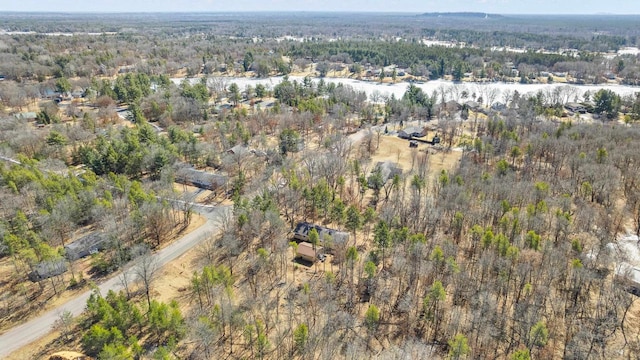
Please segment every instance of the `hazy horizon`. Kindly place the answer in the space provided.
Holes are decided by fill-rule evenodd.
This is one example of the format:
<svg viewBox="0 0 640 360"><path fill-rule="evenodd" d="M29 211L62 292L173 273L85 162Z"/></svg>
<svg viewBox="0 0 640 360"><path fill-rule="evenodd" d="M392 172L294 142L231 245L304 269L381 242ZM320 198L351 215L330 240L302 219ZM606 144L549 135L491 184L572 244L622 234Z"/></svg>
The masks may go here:
<svg viewBox="0 0 640 360"><path fill-rule="evenodd" d="M183 13L198 12L220 13L225 12L357 12L402 13L453 12L476 12L511 15L640 15L640 3L626 0L611 0L607 2L588 0L567 0L559 4L554 0L430 0L422 1L398 0L394 1L374 0L302 0L298 1L282 0L237 0L233 2L225 2L214 0L187 0L179 2L172 0L141 0L134 2L122 0L105 0L101 2L91 2L75 0L44 1L40 0L27 0L4 3L8 0L0 0L0 12L27 12L32 13L45 12L68 13L170 13L179 12Z"/></svg>

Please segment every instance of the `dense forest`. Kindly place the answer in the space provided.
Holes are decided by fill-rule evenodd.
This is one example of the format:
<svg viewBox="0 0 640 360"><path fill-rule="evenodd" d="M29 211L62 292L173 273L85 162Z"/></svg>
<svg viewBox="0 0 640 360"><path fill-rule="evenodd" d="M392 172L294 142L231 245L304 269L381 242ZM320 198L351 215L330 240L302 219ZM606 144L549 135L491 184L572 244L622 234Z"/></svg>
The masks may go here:
<svg viewBox="0 0 640 360"><path fill-rule="evenodd" d="M610 72L623 82L636 85L639 71L636 57L622 54L617 57L603 56L627 46L635 46L638 34L632 17L507 17L486 21L452 17L436 18L413 16L354 15L348 19L339 14L293 16L275 13L268 16L204 14L129 14L125 15L107 14L97 19L94 15L24 14L9 13L3 30L5 34L0 45L0 75L19 81L36 80L41 84L52 77L78 77L113 76L124 67L133 67L149 75L173 74L182 69L190 75L209 74L222 70L231 71L253 70L258 76L290 72L293 65L304 70L310 56L314 60L326 60L338 65L359 64L351 71L356 72L367 66L379 67L395 64L405 67L417 75L435 78L451 75L457 67L472 73L479 79L494 81L510 78L512 67L519 71L525 81L548 71L569 72L576 81L590 83L603 82ZM420 45L425 40L446 42L451 44L430 49ZM495 50L505 48L521 49L517 52ZM282 62L281 55L289 56L290 62Z"/></svg>
<svg viewBox="0 0 640 360"><path fill-rule="evenodd" d="M55 338L30 353L34 358L69 348L99 359L321 358L574 359L634 358L640 351L638 285L617 265L637 261L614 252L623 234L640 235L640 128L640 95L621 96L605 88L583 96L566 89L530 95L511 92L500 99L479 100L476 94L424 93L414 82L446 78L461 83L473 75L478 80L519 82L554 81L554 71L584 82L637 83L638 55L605 57L603 53L635 44L636 30L602 20L609 34L590 37L589 21L564 22L582 31L567 34L554 19L491 17L492 29L449 26L456 17L433 21L429 16L411 15L419 24L403 22L405 16L356 15L353 24L338 15L317 15L312 24L291 31L306 20L275 13L240 24L233 15L225 22L214 15L114 15L10 14L0 37L0 228L0 329L3 333L85 291L92 291L81 316L61 311L54 326ZM209 231L178 265L166 265L177 274L162 272L154 255L202 226ZM404 97L367 94L348 85L325 81L330 71L343 77L366 78L381 84L408 81ZM490 46L534 47L546 43L578 49L579 54L495 51ZM239 86L225 77L267 77L284 76L275 86ZM116 277L123 290L101 293L97 285ZM425 46L425 40L466 42L475 46ZM300 223L318 224L301 243L296 230ZM312 261L301 260L301 246L312 245ZM530 24L533 33L510 33L515 25ZM420 134L403 141L397 134L411 127ZM76 245L96 240L81 255ZM74 36L53 36L44 32L74 32ZM367 19L385 21L358 29ZM175 280L173 296L162 285ZM212 215L208 209L230 209ZM301 81L285 75L304 74Z"/></svg>

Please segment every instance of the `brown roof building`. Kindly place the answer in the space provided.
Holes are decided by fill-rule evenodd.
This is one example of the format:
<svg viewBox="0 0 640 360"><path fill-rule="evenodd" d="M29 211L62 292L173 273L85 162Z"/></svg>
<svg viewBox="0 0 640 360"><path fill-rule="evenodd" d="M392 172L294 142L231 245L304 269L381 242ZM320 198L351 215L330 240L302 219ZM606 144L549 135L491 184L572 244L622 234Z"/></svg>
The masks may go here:
<svg viewBox="0 0 640 360"><path fill-rule="evenodd" d="M318 259L318 254L322 253L323 248L317 245L315 251L312 244L307 242L301 242L297 248L296 256L306 261L313 263Z"/></svg>

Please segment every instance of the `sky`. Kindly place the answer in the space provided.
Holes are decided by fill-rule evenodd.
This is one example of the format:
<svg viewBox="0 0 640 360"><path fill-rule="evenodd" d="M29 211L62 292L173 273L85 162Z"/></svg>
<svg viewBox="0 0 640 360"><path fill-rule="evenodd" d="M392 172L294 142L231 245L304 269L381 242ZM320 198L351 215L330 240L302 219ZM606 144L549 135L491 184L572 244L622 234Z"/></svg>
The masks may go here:
<svg viewBox="0 0 640 360"><path fill-rule="evenodd" d="M402 12L418 13L427 12L451 12L468 11L507 14L640 14L640 0L634 0L434 0L234 0L70 0L0 0L0 11L22 11L33 12L44 11L67 12L209 12L264 11L335 11Z"/></svg>

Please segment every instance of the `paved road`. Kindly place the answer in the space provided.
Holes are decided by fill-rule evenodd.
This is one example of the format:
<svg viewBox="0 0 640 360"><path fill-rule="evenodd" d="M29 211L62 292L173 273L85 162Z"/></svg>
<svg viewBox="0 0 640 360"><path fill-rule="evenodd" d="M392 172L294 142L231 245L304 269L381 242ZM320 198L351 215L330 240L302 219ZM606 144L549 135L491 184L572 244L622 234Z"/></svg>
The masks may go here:
<svg viewBox="0 0 640 360"><path fill-rule="evenodd" d="M16 350L36 340L50 332L54 323L62 312L69 311L75 316L81 314L92 291L89 290L68 301L68 302L33 319L24 324L15 327L0 335L0 359L4 358ZM210 233L216 231L218 224L216 220L222 213L230 210L229 206L213 208L196 207L197 211L208 219L206 223L165 248L152 255L157 259L158 268L177 258L201 242ZM115 276L97 286L103 296L110 290L118 291L123 288L119 276ZM133 270L128 270L129 279L134 279Z"/></svg>
<svg viewBox="0 0 640 360"><path fill-rule="evenodd" d="M16 164L22 164L19 161L8 157L2 156L0 154L0 159L2 160Z"/></svg>

